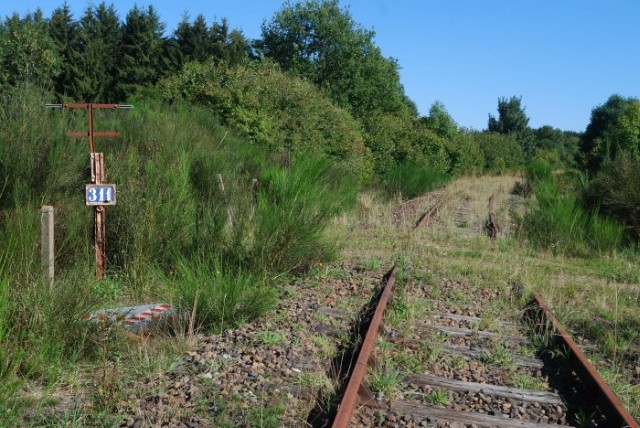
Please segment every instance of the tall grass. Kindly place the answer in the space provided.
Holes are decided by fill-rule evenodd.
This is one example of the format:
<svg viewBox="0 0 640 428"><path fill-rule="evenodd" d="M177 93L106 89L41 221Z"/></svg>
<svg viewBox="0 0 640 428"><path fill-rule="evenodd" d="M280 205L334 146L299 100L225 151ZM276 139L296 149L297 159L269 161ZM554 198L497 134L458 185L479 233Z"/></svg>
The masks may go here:
<svg viewBox="0 0 640 428"><path fill-rule="evenodd" d="M389 170L382 179L383 188L388 197L393 197L400 195L406 199L411 199L424 194L447 183L451 179L448 175L436 169L427 167L411 161L407 161L389 169Z"/></svg>
<svg viewBox="0 0 640 428"><path fill-rule="evenodd" d="M276 299L276 292L264 279L245 271L238 271L230 272L224 269L218 261L203 258L189 261L183 259L178 262L177 271L174 277L169 279L168 286L172 289L175 303L180 307L191 311L189 315L193 326L210 330L219 330L235 326L251 319L261 316L274 306Z"/></svg>
<svg viewBox="0 0 640 428"><path fill-rule="evenodd" d="M11 327L10 320L11 311L9 297L9 280L5 273L5 268L7 257L6 252L0 254L0 409L5 409L0 411L0 422L3 418L3 412L8 412L8 404L7 402L17 389L19 384L15 377L16 363L16 357L13 353L15 346L12 342L10 327Z"/></svg>
<svg viewBox="0 0 640 428"><path fill-rule="evenodd" d="M527 169L528 184L533 190L535 194L535 199L520 221L521 229L530 242L539 247L548 248L557 253L581 256L587 256L593 251L604 253L614 251L621 248L624 242L624 227L616 222L600 216L597 209L587 210L583 207L578 198L570 189L561 188L554 177L550 166L541 160L534 160Z"/></svg>
<svg viewBox="0 0 640 428"><path fill-rule="evenodd" d="M254 243L251 253L251 264L257 271L264 272L274 269L282 272L307 270L317 263L331 259L335 256L335 245L324 237L324 232L332 217L354 205L357 193L356 177L352 175L351 180L344 174L335 169L327 159L299 158L294 159L289 168L270 169L262 176L255 222Z"/></svg>
<svg viewBox="0 0 640 428"><path fill-rule="evenodd" d="M137 102L133 111L96 111L96 130L120 130L123 138L117 140L97 139L97 151L106 154L106 180L118 186L118 205L106 208L108 281L97 282L93 279L92 212L83 202L83 187L89 178L87 141L66 139L65 132L86 130L86 112L46 111L47 94L33 88L23 87L3 91L0 118L0 252L4 259L4 271L0 273L0 381L7 392L10 379L38 379L50 384L67 364L96 356L94 326L81 320L84 313L102 307L169 300L195 313L203 327L229 326L260 315L274 305L276 277L310 268L314 263L326 261L335 254L335 245L323 236L331 217L354 204L358 184L348 165L315 153L294 156L285 152L271 153L221 125L208 109L178 104L167 106L155 101ZM56 212L56 279L52 289L46 287L41 274L39 249L40 205L54 205ZM259 178L258 194L252 194L251 181ZM0 394L0 404L16 390Z"/></svg>

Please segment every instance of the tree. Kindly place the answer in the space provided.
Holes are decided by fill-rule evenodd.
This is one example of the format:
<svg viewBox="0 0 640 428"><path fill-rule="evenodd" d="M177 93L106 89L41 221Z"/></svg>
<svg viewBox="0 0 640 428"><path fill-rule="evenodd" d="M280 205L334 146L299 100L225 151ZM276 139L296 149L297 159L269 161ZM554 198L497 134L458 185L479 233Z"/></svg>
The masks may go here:
<svg viewBox="0 0 640 428"><path fill-rule="evenodd" d="M0 43L0 83L16 84L23 82L28 82L47 87L52 86L56 77L60 72L60 60L54 43L48 33L47 26L39 10L21 19L16 13L11 18L6 18L1 32Z"/></svg>
<svg viewBox="0 0 640 428"><path fill-rule="evenodd" d="M90 102L112 102L119 101L117 90L118 74L120 55L120 43L122 30L117 13L113 5L108 6L103 2L96 7L88 6L80 21L80 32L82 59L75 90L76 97L80 100Z"/></svg>
<svg viewBox="0 0 640 428"><path fill-rule="evenodd" d="M338 0L330 0L324 1L310 0L303 3L287 4L268 22L262 24L262 39L256 42L257 50L267 58L271 58L281 65L283 69L313 82L329 94L331 98L341 106L349 109L357 118L362 118L376 111L384 113L395 114L407 109L406 100L400 81L397 62L393 59L384 58L379 49L373 42L374 32L365 29L355 23L348 10L340 8Z"/></svg>
<svg viewBox="0 0 640 428"><path fill-rule="evenodd" d="M626 151L636 156L640 155L640 101L636 98L625 98L619 95L612 95L606 103L593 109L590 122L581 140L581 159L584 167L591 173L597 172L606 159L615 159L618 152Z"/></svg>
<svg viewBox="0 0 640 428"><path fill-rule="evenodd" d="M210 30L210 44L211 42L210 54L214 61L223 62L229 65L237 65L249 58L250 48L250 44L244 36L241 31L234 29L229 32L229 23L224 17L220 22L214 22Z"/></svg>
<svg viewBox="0 0 640 428"><path fill-rule="evenodd" d="M130 95L134 95L144 88L155 84L161 75L163 50L165 43L163 38L164 24L160 20L153 6L149 6L145 11L136 6L127 13L123 29L121 49L122 53L120 65L118 72L118 95L120 99L125 99Z"/></svg>
<svg viewBox="0 0 640 428"><path fill-rule="evenodd" d="M458 133L458 129L457 125L446 109L443 103L439 101L435 101L430 108L428 117L422 118L427 128L431 130L441 137L446 139L451 142L454 142Z"/></svg>
<svg viewBox="0 0 640 428"><path fill-rule="evenodd" d="M532 157L534 150L533 137L532 130L528 127L529 119L525 113L525 108L521 106L522 97L513 96L508 99L504 97L499 98L498 103L498 118L496 119L493 115L489 114L488 127L488 132L495 132L506 135L513 135L522 146L526 157Z"/></svg>
<svg viewBox="0 0 640 428"><path fill-rule="evenodd" d="M80 69L82 62L80 31L80 27L78 23L73 20L73 16L66 1L63 6L54 10L49 23L49 33L55 45L57 53L61 61L61 72L56 79L55 88L56 92L60 95L75 98L76 96L77 79L80 74Z"/></svg>

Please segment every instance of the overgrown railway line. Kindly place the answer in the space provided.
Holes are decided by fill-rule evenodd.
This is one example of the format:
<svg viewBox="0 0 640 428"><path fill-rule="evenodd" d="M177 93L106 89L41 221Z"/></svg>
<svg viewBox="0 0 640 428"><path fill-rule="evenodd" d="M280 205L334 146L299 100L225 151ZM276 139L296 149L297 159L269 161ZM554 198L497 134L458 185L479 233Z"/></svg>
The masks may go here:
<svg viewBox="0 0 640 428"><path fill-rule="evenodd" d="M521 253L506 257L503 252L513 244L506 226L501 236L490 240L486 238L487 199L496 194L494 223L509 225L505 209L513 201L496 179L483 194L455 187L432 193L384 211L354 218L346 225L354 230L342 263L318 268L285 289L282 300L272 315L232 329L199 337L198 345L165 375L149 384L148 391L130 399L122 426L137 426L142 422L157 426L229 426L476 427L502 426L537 427L553 425L609 427L638 426L620 404L605 405L605 397L612 394L594 392L605 383L591 380L581 370L569 345L556 343L558 321L544 321L544 311L529 301L526 286L529 272L540 270L538 262L519 272L516 267L502 268L505 260L517 263ZM395 262L396 268L385 276L385 266ZM547 291L545 295L557 306L559 300ZM379 302L388 301L384 314ZM594 344L587 350L597 356ZM533 282L531 288L540 289L540 284Z"/></svg>
<svg viewBox="0 0 640 428"><path fill-rule="evenodd" d="M446 295L410 278L399 290L396 281L398 268L394 266L385 277L384 286L370 308L365 309L366 324L352 330L362 337L352 337L351 342L357 344L351 351L352 360L339 393L334 399L336 403L325 421L317 417L308 419L314 425L340 427L400 426L475 427L517 427L534 428L552 425L610 427L640 427L575 344L539 296L535 295L516 317L506 318L486 313L483 308L490 307L498 294L486 293L475 297L477 304L463 312L451 297L465 292L461 284L451 283ZM412 324L409 330L393 320L393 312L403 308L402 303L384 313L388 306L403 300L397 294L412 293L432 308L423 314L427 317ZM440 197L428 212L421 216L415 227L422 227L435 219L446 200ZM522 290L516 285L506 291L520 298Z"/></svg>

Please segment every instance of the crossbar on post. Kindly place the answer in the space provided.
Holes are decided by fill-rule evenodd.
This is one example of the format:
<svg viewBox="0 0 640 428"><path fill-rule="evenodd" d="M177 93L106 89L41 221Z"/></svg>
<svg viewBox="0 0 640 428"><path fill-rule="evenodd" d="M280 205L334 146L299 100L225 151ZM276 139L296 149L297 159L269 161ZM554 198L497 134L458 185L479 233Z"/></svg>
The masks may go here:
<svg viewBox="0 0 640 428"><path fill-rule="evenodd" d="M95 131L94 126L94 109L132 109L134 105L122 104L90 103L70 103L68 104L46 104L46 108L79 109L84 109L88 110L88 132L69 132L66 136L73 137L89 138L89 150L90 156L91 178L92 183L97 185L105 183L105 178L104 157L102 153L96 153L94 137L120 137L119 131ZM95 244L96 260L96 275L97 279L103 279L106 262L106 234L105 219L106 213L104 205L96 205L94 215Z"/></svg>

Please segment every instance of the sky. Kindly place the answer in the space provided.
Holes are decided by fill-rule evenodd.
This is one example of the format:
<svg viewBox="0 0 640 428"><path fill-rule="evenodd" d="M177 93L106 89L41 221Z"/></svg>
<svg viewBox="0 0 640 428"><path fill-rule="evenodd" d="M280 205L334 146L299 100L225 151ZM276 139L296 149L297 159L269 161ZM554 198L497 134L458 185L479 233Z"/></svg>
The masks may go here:
<svg viewBox="0 0 640 428"><path fill-rule="evenodd" d="M426 115L434 101L441 101L459 126L479 130L486 129L489 114L497 115L498 98L520 96L532 128L548 125L565 130L583 132L589 122L592 109L605 103L610 95L619 94L625 97L640 97L640 0L435 0L339 0L361 27L375 31L374 41L385 57L395 57L400 67L401 81L408 97L415 102L421 115ZM270 20L283 5L283 1L259 0L171 0L114 0L105 2L114 5L122 20L135 3L142 8L153 4L170 35L186 12L192 19L200 13L210 22L226 17L231 27L240 29L248 39L260 38L262 22ZM21 15L40 8L48 18L54 9L62 5L64 0L0 0L0 16L5 17L16 12ZM67 0L75 18L79 18L90 3L86 0Z"/></svg>

